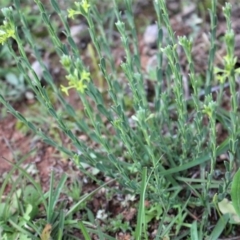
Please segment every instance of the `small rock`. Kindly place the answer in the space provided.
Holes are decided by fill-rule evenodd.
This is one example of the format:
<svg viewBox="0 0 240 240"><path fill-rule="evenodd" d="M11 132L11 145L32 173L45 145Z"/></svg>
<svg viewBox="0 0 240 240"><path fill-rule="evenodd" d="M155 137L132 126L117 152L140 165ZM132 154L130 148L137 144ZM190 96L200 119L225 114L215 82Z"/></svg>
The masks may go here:
<svg viewBox="0 0 240 240"><path fill-rule="evenodd" d="M152 47L156 46L158 37L158 28L157 24L151 24L153 25L149 25L146 29L144 33L143 38L144 43L150 47Z"/></svg>
<svg viewBox="0 0 240 240"><path fill-rule="evenodd" d="M90 40L90 37L87 26L85 24L81 24L79 25L75 25L70 28L70 32L72 37L74 41L78 46L79 44L81 48L85 48L87 44Z"/></svg>
<svg viewBox="0 0 240 240"><path fill-rule="evenodd" d="M29 104L30 104L34 103L34 99L35 101L34 97L35 99L34 94L32 91L27 90L25 93L25 97L27 100Z"/></svg>
<svg viewBox="0 0 240 240"><path fill-rule="evenodd" d="M34 71L37 76L39 81L41 81L43 76L43 68L40 63L40 62L36 60L36 61L33 62L31 66L32 70ZM36 80L31 71L29 71L28 74L31 80L36 84ZM48 69L49 65L48 63L44 61L45 66L46 66Z"/></svg>
<svg viewBox="0 0 240 240"><path fill-rule="evenodd" d="M179 12L181 7L181 5L180 1L175 1L175 0L173 1L169 1L167 2L167 6L168 10L173 14L174 12L175 14Z"/></svg>
<svg viewBox="0 0 240 240"><path fill-rule="evenodd" d="M158 34L159 30L157 24L151 24L153 25L149 25L146 29L143 36L143 40L145 44L146 45L150 48L156 48L157 46ZM166 29L162 27L163 35L163 46L166 42L167 29L166 31Z"/></svg>

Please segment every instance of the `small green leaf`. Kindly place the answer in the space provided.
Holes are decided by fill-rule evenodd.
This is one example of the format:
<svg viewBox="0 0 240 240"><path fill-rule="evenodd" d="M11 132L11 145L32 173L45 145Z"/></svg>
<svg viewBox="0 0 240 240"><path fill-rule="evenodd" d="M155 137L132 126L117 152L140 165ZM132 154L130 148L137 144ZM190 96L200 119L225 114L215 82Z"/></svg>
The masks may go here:
<svg viewBox="0 0 240 240"><path fill-rule="evenodd" d="M76 44L71 36L68 36L67 40L68 38L68 42L73 49L77 49L77 48Z"/></svg>
<svg viewBox="0 0 240 240"><path fill-rule="evenodd" d="M100 113L101 113L109 119L111 119L109 112L107 110L103 105L99 104L98 103L97 107Z"/></svg>
<svg viewBox="0 0 240 240"><path fill-rule="evenodd" d="M57 13L60 13L61 12L59 7L56 1L55 0L51 0L51 3L54 9Z"/></svg>
<svg viewBox="0 0 240 240"><path fill-rule="evenodd" d="M237 214L238 214L239 217L240 215L240 168L235 175L233 179L231 191L231 196L234 208L235 209Z"/></svg>
<svg viewBox="0 0 240 240"><path fill-rule="evenodd" d="M103 71L107 70L106 69L106 62L104 58L101 58L100 62L100 66Z"/></svg>
<svg viewBox="0 0 240 240"><path fill-rule="evenodd" d="M66 107L65 105L67 113L71 116L76 116L76 113L72 106L68 104L66 104Z"/></svg>
<svg viewBox="0 0 240 240"><path fill-rule="evenodd" d="M35 125L31 122L27 121L28 127L35 132L37 131Z"/></svg>
<svg viewBox="0 0 240 240"><path fill-rule="evenodd" d="M209 239L213 240L217 240L224 230L229 220L230 216L230 214L225 214L219 218L217 223L214 228L209 237ZM193 237L192 239L194 239Z"/></svg>
<svg viewBox="0 0 240 240"><path fill-rule="evenodd" d="M80 230L81 228L82 234L83 234L85 239L88 240L92 239L91 238L87 230L87 229L81 221L79 223Z"/></svg>
<svg viewBox="0 0 240 240"><path fill-rule="evenodd" d="M200 238L198 236L197 223L195 220L191 225L190 231L191 229L190 234L191 232L191 239L196 239L197 240Z"/></svg>
<svg viewBox="0 0 240 240"><path fill-rule="evenodd" d="M6 74L6 81L13 86L17 87L19 84L19 80L17 76L13 73L9 72L11 73Z"/></svg>
<svg viewBox="0 0 240 240"><path fill-rule="evenodd" d="M43 77L49 84L53 83L53 81L52 77L48 71L44 70L43 73Z"/></svg>
<svg viewBox="0 0 240 240"><path fill-rule="evenodd" d="M17 113L17 118L24 123L27 123L27 121L25 117L21 114L19 112L15 112Z"/></svg>

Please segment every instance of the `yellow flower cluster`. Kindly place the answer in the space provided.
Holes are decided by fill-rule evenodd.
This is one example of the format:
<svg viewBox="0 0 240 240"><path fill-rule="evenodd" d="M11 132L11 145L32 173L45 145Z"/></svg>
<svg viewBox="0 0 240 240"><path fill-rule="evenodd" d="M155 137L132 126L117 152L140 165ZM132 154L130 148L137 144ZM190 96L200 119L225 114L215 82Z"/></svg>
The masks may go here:
<svg viewBox="0 0 240 240"><path fill-rule="evenodd" d="M80 2L75 2L75 6L77 7L77 10L73 9L69 9L67 10L68 12L68 17L73 19L75 15L80 14L84 15L88 13L90 6L89 2L87 1L89 0L83 0L79 3Z"/></svg>
<svg viewBox="0 0 240 240"><path fill-rule="evenodd" d="M90 80L90 73L84 70L80 73L80 77L79 79L79 74L77 69L75 69L73 73L66 76L66 77L69 82L67 87L62 85L61 86L61 91L62 91L68 95L69 88L70 89L75 89L81 93L84 93L86 88L87 88L87 84Z"/></svg>
<svg viewBox="0 0 240 240"><path fill-rule="evenodd" d="M8 39L12 37L13 38L15 38L15 28L13 24L9 22L5 21L4 20L3 25L0 26L0 44L2 44L3 45Z"/></svg>

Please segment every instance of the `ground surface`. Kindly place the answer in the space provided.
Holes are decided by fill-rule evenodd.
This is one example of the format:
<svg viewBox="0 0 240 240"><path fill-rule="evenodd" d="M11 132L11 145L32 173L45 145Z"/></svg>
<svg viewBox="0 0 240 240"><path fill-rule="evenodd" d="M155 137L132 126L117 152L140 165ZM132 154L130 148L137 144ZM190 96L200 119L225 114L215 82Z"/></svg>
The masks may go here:
<svg viewBox="0 0 240 240"><path fill-rule="evenodd" d="M25 132L19 127L16 119L11 115L2 111L2 116L0 116L0 181L2 176L11 169L12 165L3 159L6 159L13 163L17 161L23 156L33 149L37 150L29 156L24 163L34 165L33 172L34 176L38 176L42 184L44 190L47 190L49 185L49 175L52 169L59 175L63 172L67 172L79 177L83 177L80 173L67 158L57 152L54 148L43 143L40 139L36 138L29 132ZM197 11L195 4L185 6L181 8L177 1L170 1L169 5L171 22L174 30L177 36L188 35L194 31L194 27L196 27L196 37L193 55L196 62L196 68L199 73L204 73L206 68L208 47L209 42L206 37L209 29L209 19L203 20ZM143 70L145 71L149 61L153 61L154 51L154 47L150 52L149 47L144 41L143 36L146 27L155 21L155 15L152 7L144 5L144 0L136 9L136 23L141 18L139 35L139 45ZM118 199L114 198L108 203L107 209L113 216L119 214L120 212L124 213L125 219L130 221L135 217L136 209L131 207L127 210L119 204ZM233 10L233 25L236 35L236 54L238 58L238 62L240 65L240 9L235 6ZM221 38L225 31L225 21L221 14L219 14L218 30L217 32L219 47L216 62L221 65L221 60L225 52ZM29 101L24 95L21 99L13 103L17 110L23 114L29 112L29 108L35 104L35 100ZM93 209L95 213L101 208L106 207L106 203L103 202L105 198L101 194L97 194L92 202ZM120 47L113 50L115 60L117 65L121 62L122 50ZM54 63L51 63L50 70L57 78L60 71L56 70ZM90 191L96 186L89 184L84 187L84 191ZM70 102L77 105L74 91L71 95ZM186 66L184 69L184 64L186 60L181 51L180 53L183 69L187 70ZM83 58L86 63L90 62L87 55ZM130 239L128 235L122 235L122 239ZM191 26L192 21L196 21L195 26ZM219 138L224 138L224 136L219 136ZM142 22L146 21L142 26Z"/></svg>

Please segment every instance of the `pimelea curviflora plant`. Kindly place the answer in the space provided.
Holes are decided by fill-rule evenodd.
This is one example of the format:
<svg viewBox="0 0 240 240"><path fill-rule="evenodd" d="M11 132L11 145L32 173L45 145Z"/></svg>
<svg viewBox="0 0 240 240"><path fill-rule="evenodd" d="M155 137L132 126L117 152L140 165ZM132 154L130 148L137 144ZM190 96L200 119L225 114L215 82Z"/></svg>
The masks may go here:
<svg viewBox="0 0 240 240"><path fill-rule="evenodd" d="M60 131L72 141L73 148L66 147L47 134L42 127L24 117L0 96L0 100L10 112L27 126L44 141L66 154L82 171L91 176L84 167L84 163L95 168L106 176L116 179L120 185L122 192L128 192L139 196L139 210L134 239L148 238L147 233L146 209L144 203L146 199L162 208L156 219L160 219L156 239L183 234L183 238L187 236L194 240L206 238L215 239L222 233L227 222L211 231L209 217L216 208L212 201L217 204L228 195L235 164L239 167L239 153L236 148L239 135L239 113L237 108L236 79L239 69L235 70L234 45L234 34L231 29L230 16L231 5L227 3L223 10L228 26L225 38L227 49L223 70L214 66L216 47L216 0L212 1L210 14L211 24L210 46L207 70L203 86L198 84L199 77L195 71L192 53L193 41L184 36L176 39L170 24L165 1L161 0L153 1L158 27L156 78L154 99L149 103L145 89L146 73L141 69L137 30L135 23L131 0L124 0L124 15L120 13L116 1L110 1L114 9L116 29L126 57L119 67L115 65L109 40L104 30L103 19L94 1L75 2L67 11L61 10L56 0L51 0L52 6L64 28L65 42L61 41L43 4L40 0L35 1L61 63L66 72L67 84L56 85L53 77L43 61L28 29L28 24L20 11L21 7L19 1L14 0L15 10L11 8L3 9L5 20L0 29L0 40L2 44L7 44L20 70L24 75L41 105L56 123ZM83 16L87 22L92 45L95 49L101 75L105 81L105 91L98 88L89 70L83 63L80 52L71 34L68 20L79 15ZM33 70L24 49L25 44L29 45L43 69L43 77L51 90L57 97L59 104L68 118L59 113L46 90ZM215 78L219 79L220 97L225 82L229 80L231 99L231 113L223 111L221 98L214 99L211 89ZM191 98L186 99L184 93L183 78L177 49L181 45L187 57L189 85L192 89ZM69 104L66 95L70 95L70 89L75 91L83 108L81 114ZM220 180L216 169L218 156L228 153L224 168L225 173ZM228 130L228 137L219 143L217 139L216 125L218 121ZM201 221L190 221L194 207L200 209ZM20 29L16 24L13 12L21 19L21 30L24 34L24 38L19 36ZM163 25L167 28L169 42L163 47ZM11 37L15 40L19 51L13 51ZM88 137L88 141L81 140L78 135L79 131ZM215 223L221 221L221 214L214 219ZM163 67L163 58L167 58L167 66ZM131 101L127 105L126 97L129 93ZM204 89L204 99L200 99L200 93ZM28 72L32 73L33 79L30 78Z"/></svg>

